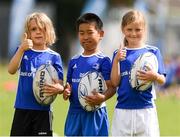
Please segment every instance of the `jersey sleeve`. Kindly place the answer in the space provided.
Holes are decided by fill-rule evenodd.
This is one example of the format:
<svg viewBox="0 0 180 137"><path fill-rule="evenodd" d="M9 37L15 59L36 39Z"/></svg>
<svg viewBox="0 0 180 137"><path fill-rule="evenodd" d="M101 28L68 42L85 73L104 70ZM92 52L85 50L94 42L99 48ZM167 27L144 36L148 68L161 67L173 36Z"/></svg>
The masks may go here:
<svg viewBox="0 0 180 137"><path fill-rule="evenodd" d="M111 69L112 63L111 65L111 61L109 57L105 57L102 62L101 69L102 74L105 80L110 80Z"/></svg>
<svg viewBox="0 0 180 137"><path fill-rule="evenodd" d="M158 62L158 73L161 74L165 75L166 77L166 72L164 64L164 61L159 49L158 48L155 54L157 58Z"/></svg>
<svg viewBox="0 0 180 137"><path fill-rule="evenodd" d="M71 60L68 65L67 76L67 80L66 81L70 84L72 84L72 60Z"/></svg>
<svg viewBox="0 0 180 137"><path fill-rule="evenodd" d="M55 57L54 66L56 69L58 73L58 76L60 80L63 80L63 69L62 60L60 55L56 56Z"/></svg>
<svg viewBox="0 0 180 137"><path fill-rule="evenodd" d="M113 52L112 63L114 61L115 55L116 55L118 50L116 50Z"/></svg>

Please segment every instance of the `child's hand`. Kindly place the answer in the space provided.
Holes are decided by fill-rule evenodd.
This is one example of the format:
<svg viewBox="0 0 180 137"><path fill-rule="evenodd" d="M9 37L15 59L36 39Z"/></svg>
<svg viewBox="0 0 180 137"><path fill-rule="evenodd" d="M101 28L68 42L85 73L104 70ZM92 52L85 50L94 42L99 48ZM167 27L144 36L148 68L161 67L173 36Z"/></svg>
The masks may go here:
<svg viewBox="0 0 180 137"><path fill-rule="evenodd" d="M65 86L63 94L63 99L66 100L70 97L71 93L71 87L69 83L68 82Z"/></svg>
<svg viewBox="0 0 180 137"><path fill-rule="evenodd" d="M147 81L152 81L152 82L156 80L157 78L157 72L153 72L149 66L146 66L147 70L146 71L144 70L138 70L137 73L137 77L139 80L143 80L149 82Z"/></svg>
<svg viewBox="0 0 180 137"><path fill-rule="evenodd" d="M21 44L20 48L24 51L31 49L32 49L33 45L33 44L32 40L27 38L27 33L24 33L23 38L21 42Z"/></svg>
<svg viewBox="0 0 180 137"><path fill-rule="evenodd" d="M87 103L91 106L93 106L101 104L103 101L104 103L105 97L106 96L100 93L95 90L93 90L92 93L92 95L89 95L85 97L86 103Z"/></svg>
<svg viewBox="0 0 180 137"><path fill-rule="evenodd" d="M59 82L59 80L53 79L53 84L50 84L46 83L43 88L43 92L44 92L46 96L50 96L56 94L62 94L64 89L64 88Z"/></svg>
<svg viewBox="0 0 180 137"><path fill-rule="evenodd" d="M115 56L115 60L118 61L124 60L126 57L126 52L127 52L125 48L121 48L121 46L118 50L116 55Z"/></svg>

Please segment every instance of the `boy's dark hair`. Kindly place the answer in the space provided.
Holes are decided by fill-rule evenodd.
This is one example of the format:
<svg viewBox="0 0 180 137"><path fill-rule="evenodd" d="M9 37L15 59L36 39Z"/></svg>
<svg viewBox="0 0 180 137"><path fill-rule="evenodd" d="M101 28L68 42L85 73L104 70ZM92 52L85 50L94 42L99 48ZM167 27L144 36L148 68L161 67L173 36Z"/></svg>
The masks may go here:
<svg viewBox="0 0 180 137"><path fill-rule="evenodd" d="M79 28L80 24L87 23L94 23L97 25L95 26L97 30L102 30L103 28L103 22L102 21L96 14L92 13L86 13L82 15L77 19L76 24L76 30L79 31Z"/></svg>

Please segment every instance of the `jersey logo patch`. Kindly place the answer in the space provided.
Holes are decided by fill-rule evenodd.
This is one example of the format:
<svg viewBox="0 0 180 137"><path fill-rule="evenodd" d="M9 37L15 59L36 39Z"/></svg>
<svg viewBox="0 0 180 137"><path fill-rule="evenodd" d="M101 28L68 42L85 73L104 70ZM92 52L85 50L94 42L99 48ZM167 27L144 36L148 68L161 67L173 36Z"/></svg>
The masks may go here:
<svg viewBox="0 0 180 137"><path fill-rule="evenodd" d="M52 61L51 60L47 60L46 63L47 64L52 64Z"/></svg>
<svg viewBox="0 0 180 137"><path fill-rule="evenodd" d="M73 67L73 69L77 68L77 67L76 63Z"/></svg>
<svg viewBox="0 0 180 137"><path fill-rule="evenodd" d="M97 63L95 63L92 67L97 70L98 70L100 65Z"/></svg>
<svg viewBox="0 0 180 137"><path fill-rule="evenodd" d="M28 58L26 54L24 57L25 60L28 60Z"/></svg>

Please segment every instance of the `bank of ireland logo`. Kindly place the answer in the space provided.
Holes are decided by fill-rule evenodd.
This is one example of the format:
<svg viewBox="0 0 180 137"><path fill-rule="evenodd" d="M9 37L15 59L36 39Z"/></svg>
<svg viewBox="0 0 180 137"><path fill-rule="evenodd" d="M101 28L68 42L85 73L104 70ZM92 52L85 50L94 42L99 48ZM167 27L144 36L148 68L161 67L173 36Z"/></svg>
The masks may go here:
<svg viewBox="0 0 180 137"><path fill-rule="evenodd" d="M98 63L94 63L96 64L93 64L93 68L97 70L98 70L100 65Z"/></svg>

